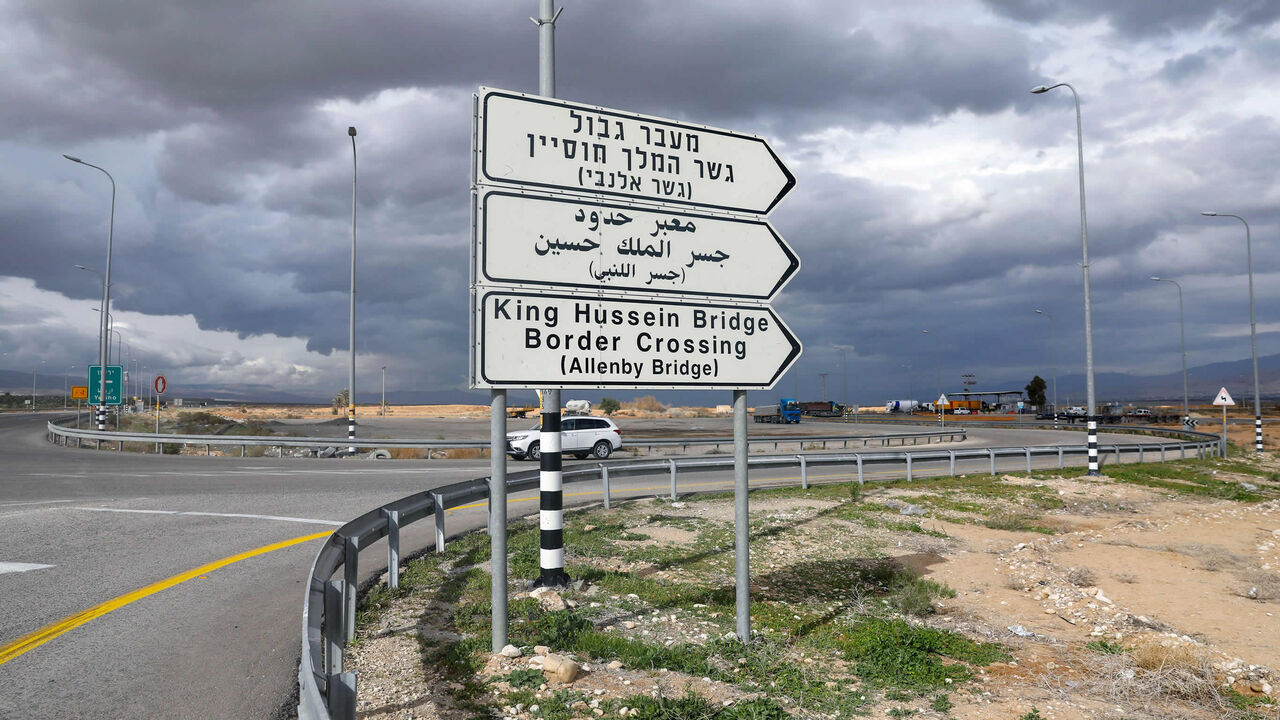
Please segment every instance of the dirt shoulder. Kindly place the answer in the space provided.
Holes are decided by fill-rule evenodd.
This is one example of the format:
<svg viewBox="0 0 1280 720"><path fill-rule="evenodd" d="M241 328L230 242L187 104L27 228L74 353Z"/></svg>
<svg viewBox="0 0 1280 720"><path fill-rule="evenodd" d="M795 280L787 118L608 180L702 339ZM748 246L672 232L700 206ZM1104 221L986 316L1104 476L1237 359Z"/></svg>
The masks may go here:
<svg viewBox="0 0 1280 720"><path fill-rule="evenodd" d="M446 555L422 557L404 568L399 593L375 587L364 600L359 637L346 662L359 673L359 716L371 718L835 718L847 716L945 718L1275 718L1280 651L1275 614L1280 604L1280 466L1269 461L1195 461L1115 467L1108 478L1088 479L1075 473L962 477L865 487L845 483L752 493L752 644L734 639L732 498L711 496L627 502L611 511L580 509L566 517L567 570L578 583L559 593L529 595L522 582L511 585L510 656L489 654L488 536L476 534L452 542ZM533 524L512 526L510 572L513 579L536 576L538 532Z"/></svg>

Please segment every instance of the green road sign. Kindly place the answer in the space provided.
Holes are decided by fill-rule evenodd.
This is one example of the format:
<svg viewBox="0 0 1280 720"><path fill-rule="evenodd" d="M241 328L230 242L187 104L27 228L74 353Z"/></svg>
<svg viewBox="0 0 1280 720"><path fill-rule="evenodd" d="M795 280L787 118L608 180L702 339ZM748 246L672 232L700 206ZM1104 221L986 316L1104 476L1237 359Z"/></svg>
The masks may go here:
<svg viewBox="0 0 1280 720"><path fill-rule="evenodd" d="M106 405L122 405L123 365L109 365L106 380ZM89 374L88 378L89 394L88 404L93 405L99 404L101 385L101 365L94 364L89 366Z"/></svg>

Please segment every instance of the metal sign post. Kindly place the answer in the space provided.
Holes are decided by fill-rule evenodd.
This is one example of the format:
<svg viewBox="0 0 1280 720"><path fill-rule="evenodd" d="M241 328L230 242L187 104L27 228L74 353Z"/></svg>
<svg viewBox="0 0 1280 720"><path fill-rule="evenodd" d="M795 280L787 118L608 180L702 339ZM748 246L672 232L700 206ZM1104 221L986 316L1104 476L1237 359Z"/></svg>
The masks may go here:
<svg viewBox="0 0 1280 720"><path fill-rule="evenodd" d="M1237 404L1235 402L1225 387L1222 387L1212 403L1222 407L1223 426L1222 433L1222 456L1226 458L1227 448L1227 407Z"/></svg>
<svg viewBox="0 0 1280 720"><path fill-rule="evenodd" d="M945 427L944 412L945 407L949 402L945 394L941 394L936 402L938 414L938 418L940 427Z"/></svg>

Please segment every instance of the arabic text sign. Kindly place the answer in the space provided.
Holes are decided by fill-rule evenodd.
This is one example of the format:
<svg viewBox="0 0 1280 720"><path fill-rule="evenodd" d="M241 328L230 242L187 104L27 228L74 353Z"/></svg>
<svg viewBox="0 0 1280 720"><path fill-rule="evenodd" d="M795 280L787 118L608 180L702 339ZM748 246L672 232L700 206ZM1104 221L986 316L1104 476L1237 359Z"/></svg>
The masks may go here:
<svg viewBox="0 0 1280 720"><path fill-rule="evenodd" d="M77 385L71 387L70 399L86 400L89 396L88 391L88 386L81 386Z"/></svg>
<svg viewBox="0 0 1280 720"><path fill-rule="evenodd" d="M664 119L482 87L479 100L477 180L481 183L505 183L632 198L749 213L767 214L795 184L795 179L762 138Z"/></svg>
<svg viewBox="0 0 1280 720"><path fill-rule="evenodd" d="M770 388L801 352L801 345L769 307L631 299L611 299L498 290L487 290L478 297L475 360L475 387L578 387L708 389Z"/></svg>
<svg viewBox="0 0 1280 720"><path fill-rule="evenodd" d="M122 405L122 391L123 365L108 365L106 377L106 405ZM101 391L101 365L94 364L89 366L89 393L88 404L93 405L99 404Z"/></svg>
<svg viewBox="0 0 1280 720"><path fill-rule="evenodd" d="M760 299L771 298L799 268L799 260L767 222L713 217L683 212L664 211L597 202L588 199L488 191L480 196L477 256L477 278L487 282L727 296Z"/></svg>

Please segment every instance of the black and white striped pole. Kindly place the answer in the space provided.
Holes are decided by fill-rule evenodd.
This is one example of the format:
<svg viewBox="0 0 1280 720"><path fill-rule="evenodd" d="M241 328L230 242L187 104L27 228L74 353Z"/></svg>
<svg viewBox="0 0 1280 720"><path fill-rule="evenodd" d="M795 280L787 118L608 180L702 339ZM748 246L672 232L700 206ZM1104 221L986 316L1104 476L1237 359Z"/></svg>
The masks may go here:
<svg viewBox="0 0 1280 720"><path fill-rule="evenodd" d="M1232 217L1241 221L1246 229L1246 238L1251 337L1254 389L1255 429L1255 451L1259 453L1263 452L1263 443L1258 364L1252 266L1250 227L1246 220L1238 215L1208 211L1202 211L1201 215L1215 217Z"/></svg>
<svg viewBox="0 0 1280 720"><path fill-rule="evenodd" d="M351 252L350 265L349 331L350 358L348 392L348 435L349 445L348 452L352 454L356 453L355 440L356 421L355 416L355 370L356 364L355 321L356 271L356 189L357 174L356 157L356 128L352 126L347 129L351 139L353 163L352 190Z"/></svg>
<svg viewBox="0 0 1280 720"><path fill-rule="evenodd" d="M540 573L533 585L541 587L563 587L570 581L564 569L563 511L560 389L545 390L542 395L543 403L539 441L540 457Z"/></svg>
<svg viewBox="0 0 1280 720"><path fill-rule="evenodd" d="M1067 83L1059 83L1052 85L1041 85L1030 90L1034 94L1041 94L1058 87L1065 87L1071 91L1076 111L1080 213L1081 217L1082 263L1084 302L1087 407L1086 412L1088 452L1089 456L1088 475L1093 476L1099 475L1097 447L1097 419L1094 374L1090 287L1090 269L1088 253L1087 225L1082 136L1082 127L1079 96L1074 87Z"/></svg>
<svg viewBox="0 0 1280 720"><path fill-rule="evenodd" d="M563 511L561 433L561 393L559 389L549 389L542 392L541 424L539 442L540 454L540 574L534 585L544 587L563 587L570 581L564 569ZM558 18L554 0L539 0L539 18L530 18L539 29L539 94L546 97L555 97L555 66L554 35L555 23Z"/></svg>

